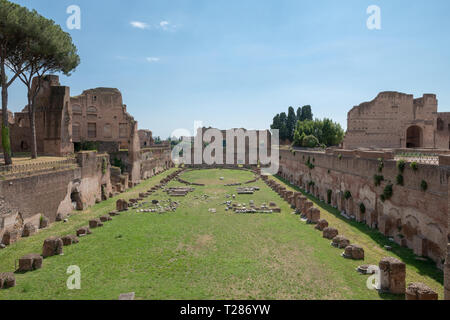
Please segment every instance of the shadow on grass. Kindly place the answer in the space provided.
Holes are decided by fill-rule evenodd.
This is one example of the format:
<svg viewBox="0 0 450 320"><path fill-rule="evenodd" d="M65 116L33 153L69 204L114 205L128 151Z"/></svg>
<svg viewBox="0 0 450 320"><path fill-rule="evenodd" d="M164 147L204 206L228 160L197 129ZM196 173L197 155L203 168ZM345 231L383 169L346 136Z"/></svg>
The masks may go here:
<svg viewBox="0 0 450 320"><path fill-rule="evenodd" d="M426 258L423 260L416 260L417 257L411 249L401 246L396 243L391 241L376 229L372 229L364 223L345 219L337 209L321 201L317 198L308 193L279 176L275 175L273 177L299 192L303 194L312 201L319 207L334 215L337 218L354 227L359 231L367 235L381 247L385 251L387 256L393 253L399 257L403 262L416 268L418 273L421 275L429 277L443 285L444 279L443 272L437 268L434 262L430 259ZM401 296L384 293L380 293L380 297L384 299L401 299ZM393 248L389 251L384 249L385 244Z"/></svg>

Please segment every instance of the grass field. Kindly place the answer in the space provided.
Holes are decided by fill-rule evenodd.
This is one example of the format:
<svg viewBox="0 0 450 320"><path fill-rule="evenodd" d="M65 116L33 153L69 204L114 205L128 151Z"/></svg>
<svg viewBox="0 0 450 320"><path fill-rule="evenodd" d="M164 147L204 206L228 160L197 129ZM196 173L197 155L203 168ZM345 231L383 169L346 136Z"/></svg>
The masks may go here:
<svg viewBox="0 0 450 320"><path fill-rule="evenodd" d="M254 200L256 205L274 200L282 209L282 213L266 214L237 214L225 211L226 194L236 194L236 187L224 187L225 183L249 181L254 175L247 171L210 169L187 172L182 176L184 180L209 184L204 187L195 187L195 191L182 198L172 199L181 202L176 212L166 213L137 213L133 209L107 223L102 228L94 229L92 235L80 239L80 243L64 248L64 255L45 259L42 269L24 274L16 274L17 287L0 291L0 299L117 299L120 293L135 291L137 299L390 299L395 297L388 295L379 295L376 291L365 288L367 276L359 275L354 269L363 262L344 259L340 255L343 250L334 248L314 227L301 221L281 198L261 181L251 184L262 188L253 195L238 195L236 201L242 203ZM432 287L442 296L442 274L429 261L417 261L410 250L393 245L394 251L388 252L382 249L387 240L377 232L357 223L344 221L333 208L321 205L322 216L353 242L365 247L366 259L363 263L377 264L381 257L389 255L399 257L407 263L407 281L421 281ZM90 218L100 216L114 209L117 197L96 205L85 211L72 215L68 223L58 223L30 238L22 240L6 249L0 251L0 272L14 271L14 261L24 254L41 251L43 240L52 235L66 235L85 225ZM66 289L67 267L77 265L81 270L81 290ZM158 182L175 169L150 179L119 197L131 198ZM147 199L166 200L168 196L160 191ZM178 186L179 182L171 182L168 186ZM211 208L217 209L216 213L207 212Z"/></svg>

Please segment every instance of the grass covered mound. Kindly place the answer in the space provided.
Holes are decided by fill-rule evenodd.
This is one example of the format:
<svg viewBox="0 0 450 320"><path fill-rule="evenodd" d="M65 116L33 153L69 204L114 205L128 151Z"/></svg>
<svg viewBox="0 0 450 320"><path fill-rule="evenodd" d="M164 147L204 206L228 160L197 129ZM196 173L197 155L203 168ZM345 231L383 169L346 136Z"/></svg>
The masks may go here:
<svg viewBox="0 0 450 320"><path fill-rule="evenodd" d="M407 282L418 281L425 283L442 295L442 278L429 262L411 260L406 249L394 247L394 252L385 252L378 239L357 225L347 224L326 208L321 208L322 213L329 222L354 243L362 244L367 258L362 262L345 259L340 256L343 250L332 247L329 240L323 239L321 233L292 214L289 205L260 180L250 185L262 188L253 195L237 195L235 202L248 204L252 199L256 205L273 201L282 209L282 213L264 214L238 214L225 210L226 195L236 194L236 187L223 186L228 181L237 182L251 180L254 175L248 171L211 169L184 173L182 179L212 182L204 187L197 187L185 197L173 198L180 203L176 211L164 213L138 213L132 209L108 222L101 228L92 230L93 234L80 239L80 243L64 248L64 255L45 258L42 269L24 274L16 274L17 284L14 288L0 291L0 299L117 299L120 293L134 291L137 299L369 299L392 298L365 287L368 276L359 275L354 269L361 264L378 264L380 257L392 255L407 258ZM70 217L68 223L58 223L32 237L23 239L0 252L0 272L14 271L14 260L29 252L41 253L43 240L52 235L61 236L72 233L79 227L86 225L89 218L101 216L114 209L117 198L133 198L175 170L150 179L126 193ZM67 290L66 283L68 278L67 267L77 265L81 270L81 290ZM158 191L144 201L169 199L166 193ZM168 186L184 186L174 180ZM209 212L214 207L215 213Z"/></svg>

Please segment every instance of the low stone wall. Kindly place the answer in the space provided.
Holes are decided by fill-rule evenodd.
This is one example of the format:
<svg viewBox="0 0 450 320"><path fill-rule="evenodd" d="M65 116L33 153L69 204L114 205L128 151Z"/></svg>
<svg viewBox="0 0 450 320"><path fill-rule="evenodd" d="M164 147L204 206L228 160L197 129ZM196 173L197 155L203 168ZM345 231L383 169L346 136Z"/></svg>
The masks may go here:
<svg viewBox="0 0 450 320"><path fill-rule="evenodd" d="M357 220L364 222L373 228L377 228L385 235L393 238L398 243L413 249L417 255L431 257L442 269L447 250L448 196L448 168L444 166L418 164L417 170L413 170L407 162L403 174L403 186L397 184L397 177L400 173L396 161L392 160L393 156L391 152L348 150L336 150L324 152L313 152L302 150L280 150L280 175L294 184L313 194L317 197L326 201L330 200L330 204ZM382 195L388 184L392 186L392 196L382 202ZM375 175L382 176L383 180L379 186L375 186ZM426 182L427 186L426 190L421 189L422 181Z"/></svg>
<svg viewBox="0 0 450 320"><path fill-rule="evenodd" d="M9 206L16 209L15 213L5 215L0 214L0 240L5 230L20 229L25 223L30 222L38 228L41 215L47 217L51 223L55 221L58 214L66 215L75 209L82 210L102 200L106 200L111 194L110 171L109 156L105 154L98 155L95 151L77 153L77 166L74 168L36 174L18 178L0 181L0 195Z"/></svg>

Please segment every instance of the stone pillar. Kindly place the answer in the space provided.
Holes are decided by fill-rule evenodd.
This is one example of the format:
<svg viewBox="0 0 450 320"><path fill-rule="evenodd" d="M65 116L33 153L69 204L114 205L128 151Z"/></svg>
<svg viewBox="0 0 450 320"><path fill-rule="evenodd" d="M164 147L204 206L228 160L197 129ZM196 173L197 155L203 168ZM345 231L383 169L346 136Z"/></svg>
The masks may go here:
<svg viewBox="0 0 450 320"><path fill-rule="evenodd" d="M307 213L309 209L313 207L313 202L309 201L305 201L304 204L302 212L302 214L306 216Z"/></svg>
<svg viewBox="0 0 450 320"><path fill-rule="evenodd" d="M419 256L427 256L427 239L425 238L421 235L415 235L413 238L413 248L414 254L418 255Z"/></svg>
<svg viewBox="0 0 450 320"><path fill-rule="evenodd" d="M406 264L397 259L392 257L385 257L379 262L380 273L381 291L388 292L394 294L405 294L406 286Z"/></svg>
<svg viewBox="0 0 450 320"><path fill-rule="evenodd" d="M343 200L342 193L340 192L338 192L336 196L337 196L337 208L340 212L341 211L344 209L343 206Z"/></svg>
<svg viewBox="0 0 450 320"><path fill-rule="evenodd" d="M355 215L354 208L354 203L353 198L348 198L350 199L346 200L346 212L349 216L353 216Z"/></svg>

